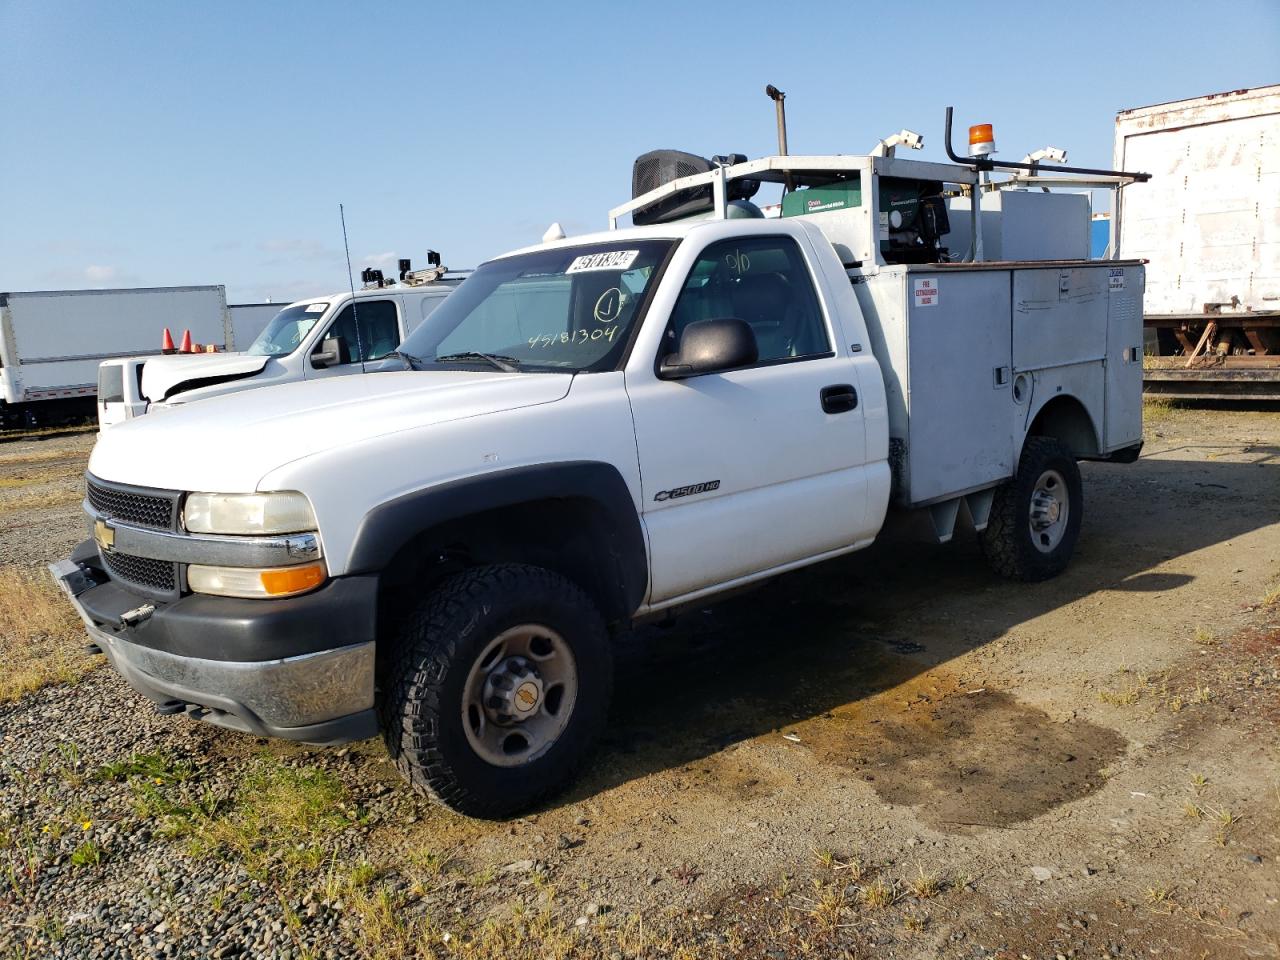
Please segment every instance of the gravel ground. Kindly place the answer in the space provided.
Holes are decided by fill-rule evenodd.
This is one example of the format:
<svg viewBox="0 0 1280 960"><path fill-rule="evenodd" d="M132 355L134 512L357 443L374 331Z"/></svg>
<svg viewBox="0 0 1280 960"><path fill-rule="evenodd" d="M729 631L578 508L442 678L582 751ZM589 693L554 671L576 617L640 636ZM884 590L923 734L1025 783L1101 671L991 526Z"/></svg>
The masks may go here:
<svg viewBox="0 0 1280 960"><path fill-rule="evenodd" d="M10 439L0 443L0 478L26 473L40 477L39 482L11 487L0 486L0 564L23 563L47 563L63 558L68 548L84 536L84 519L79 510L68 506L67 500L78 500L83 490L83 473L96 436L96 428L86 427L52 431L32 438ZM18 499L27 497L62 499L61 504L17 510L12 508Z"/></svg>
<svg viewBox="0 0 1280 960"><path fill-rule="evenodd" d="M985 572L972 536L944 548L919 541L911 524L900 524L869 551L783 578L756 592L625 638L619 653L619 688L605 744L583 781L549 807L505 824L466 820L419 799L402 786L376 741L327 751L254 738L155 714L108 669L0 707L0 942L13 957L720 956L783 957L1280 957L1280 500L1280 411L1151 409L1146 456L1133 466L1085 465L1087 514L1076 562L1060 579L1036 586L1005 584ZM58 558L81 535L74 505L28 526L0 514L0 561L34 563ZM72 485L92 438L75 436L0 445L0 472L22 450L66 449Z"/></svg>

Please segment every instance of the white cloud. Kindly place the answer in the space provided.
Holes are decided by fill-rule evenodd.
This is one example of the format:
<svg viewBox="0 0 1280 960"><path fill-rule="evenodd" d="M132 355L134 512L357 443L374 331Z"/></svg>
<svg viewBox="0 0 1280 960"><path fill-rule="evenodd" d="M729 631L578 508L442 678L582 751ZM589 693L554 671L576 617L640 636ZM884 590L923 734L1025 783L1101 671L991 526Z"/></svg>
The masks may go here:
<svg viewBox="0 0 1280 960"><path fill-rule="evenodd" d="M112 266L94 264L86 267L84 271L85 279L92 282L99 283L107 283L116 279L118 275L117 269Z"/></svg>

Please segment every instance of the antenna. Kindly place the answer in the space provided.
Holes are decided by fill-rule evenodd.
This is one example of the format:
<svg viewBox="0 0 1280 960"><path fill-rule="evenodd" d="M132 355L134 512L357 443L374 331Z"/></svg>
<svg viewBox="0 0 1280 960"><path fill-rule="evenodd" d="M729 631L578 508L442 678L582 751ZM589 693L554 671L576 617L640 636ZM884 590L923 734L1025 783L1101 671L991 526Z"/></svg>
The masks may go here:
<svg viewBox="0 0 1280 960"><path fill-rule="evenodd" d="M366 372L360 327L358 319L357 302L354 285L345 220L345 214L343 204L339 204L342 231L348 272L349 286L352 298L353 325L356 332L356 342L358 355L360 359L362 374Z"/></svg>

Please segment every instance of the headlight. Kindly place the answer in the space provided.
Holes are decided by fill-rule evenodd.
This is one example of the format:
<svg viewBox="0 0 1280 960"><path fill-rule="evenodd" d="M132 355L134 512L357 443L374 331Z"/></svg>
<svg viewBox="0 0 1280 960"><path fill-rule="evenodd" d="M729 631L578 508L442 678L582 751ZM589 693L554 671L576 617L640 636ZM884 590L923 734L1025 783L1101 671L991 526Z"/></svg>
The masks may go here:
<svg viewBox="0 0 1280 960"><path fill-rule="evenodd" d="M191 493L187 496L183 514L184 526L188 532L240 535L258 535L281 534L313 531L318 529L314 513L307 498L298 491L244 494Z"/></svg>
<svg viewBox="0 0 1280 960"><path fill-rule="evenodd" d="M215 567L194 564L188 567L187 576L189 589L199 593L242 598L280 598L304 593L322 584L326 578L326 569L323 561L304 565L279 568Z"/></svg>

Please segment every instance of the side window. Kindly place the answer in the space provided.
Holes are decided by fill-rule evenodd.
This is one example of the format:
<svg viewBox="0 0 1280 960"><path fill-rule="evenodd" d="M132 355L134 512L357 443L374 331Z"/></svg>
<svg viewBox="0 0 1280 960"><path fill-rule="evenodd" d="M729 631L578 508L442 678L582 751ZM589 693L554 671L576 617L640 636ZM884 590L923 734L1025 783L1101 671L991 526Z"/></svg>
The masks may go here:
<svg viewBox="0 0 1280 960"><path fill-rule="evenodd" d="M344 308L330 326L324 337L340 337L342 345L342 363L349 363L377 360L387 356L398 347L400 341L397 322L397 311L394 301L386 300L359 301L354 308L350 303ZM359 321L359 337L357 337L356 317Z"/></svg>
<svg viewBox="0 0 1280 960"><path fill-rule="evenodd" d="M123 367L118 364L101 364L99 368L97 398L100 403L120 402L124 400L124 388Z"/></svg>
<svg viewBox="0 0 1280 960"><path fill-rule="evenodd" d="M426 320L431 313L446 299L442 296L424 296L420 301L421 320Z"/></svg>
<svg viewBox="0 0 1280 960"><path fill-rule="evenodd" d="M678 299L667 332L664 351L676 351L683 328L698 320L734 317L747 321L755 333L761 363L826 354L832 349L811 275L794 240L788 237L761 237L719 242L706 248L696 261Z"/></svg>

